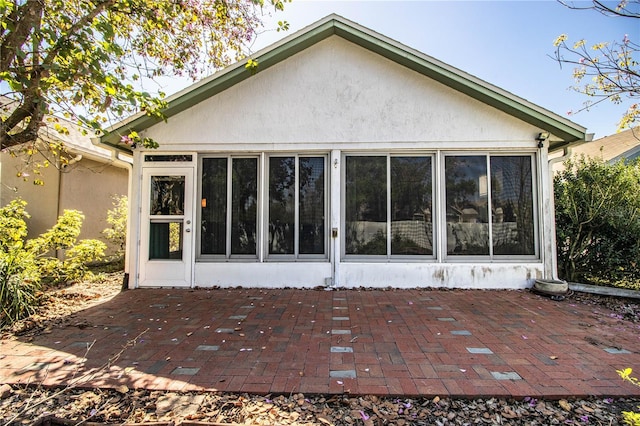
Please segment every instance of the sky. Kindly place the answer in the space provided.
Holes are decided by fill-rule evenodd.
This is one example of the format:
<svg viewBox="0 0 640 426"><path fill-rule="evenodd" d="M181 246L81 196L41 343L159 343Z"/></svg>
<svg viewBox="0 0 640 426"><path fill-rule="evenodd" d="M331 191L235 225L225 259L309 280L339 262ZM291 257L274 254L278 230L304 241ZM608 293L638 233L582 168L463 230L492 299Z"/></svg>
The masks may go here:
<svg viewBox="0 0 640 426"><path fill-rule="evenodd" d="M621 41L626 33L635 42L640 41L640 26L635 19L605 16L593 10L572 10L553 0L521 1L516 0L502 1L359 1L294 0L285 4L285 10L265 19L265 28L276 28L278 20L287 20L291 26L288 32L267 31L259 35L252 49L257 51L333 13L341 16L488 82L583 126L597 138L615 133L620 119L630 102L618 106L608 101L586 111L578 112L588 98L569 89L574 84L571 65L562 67L552 57L554 53L554 40L561 34L567 34L571 43L584 38L589 45L605 41ZM579 1L575 5L588 6L591 2Z"/></svg>

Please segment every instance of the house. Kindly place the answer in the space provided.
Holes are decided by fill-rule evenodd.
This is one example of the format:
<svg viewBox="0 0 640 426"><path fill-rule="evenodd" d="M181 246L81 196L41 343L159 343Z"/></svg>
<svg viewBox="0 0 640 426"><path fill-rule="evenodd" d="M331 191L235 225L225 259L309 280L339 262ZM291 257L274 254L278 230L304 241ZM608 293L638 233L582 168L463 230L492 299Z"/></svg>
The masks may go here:
<svg viewBox="0 0 640 426"><path fill-rule="evenodd" d="M636 128L632 128L617 133L582 144L572 149L572 157L578 157L582 155L593 158L598 158L610 163L615 163L622 159L629 161L640 158L640 129Z"/></svg>
<svg viewBox="0 0 640 426"><path fill-rule="evenodd" d="M130 287L246 286L251 287L406 287L526 288L537 279L555 278L555 242L549 153L586 140L585 128L488 83L339 16L332 15L256 54L257 70L249 70L240 62L169 98L165 122L140 114L115 126L97 142L117 152L134 155L128 270ZM158 141L160 148L153 151L121 144L121 137L132 131Z"/></svg>
<svg viewBox="0 0 640 426"><path fill-rule="evenodd" d="M53 164L48 167L39 169L42 175L35 175L25 164L25 158L20 155L15 157L4 151L0 153L0 202L3 207L17 197L27 201L27 211L31 217L27 221L30 238L36 237L56 224L58 218L67 208L81 211L85 217L79 238L101 239L107 244L111 253L115 250L104 237L102 231L109 226L106 220L108 210L113 208L113 196L127 195L131 162L121 155L117 159L113 151L94 145L89 136L85 135L70 123L67 123L68 134L58 132L49 125L43 127L39 133L40 139L35 146L43 147L47 142L62 143L73 157L66 165ZM47 158L37 153L34 160L42 162ZM3 106L11 108L9 100L3 97ZM44 185L33 185L36 177L43 181ZM29 173L29 177L25 180L19 173Z"/></svg>

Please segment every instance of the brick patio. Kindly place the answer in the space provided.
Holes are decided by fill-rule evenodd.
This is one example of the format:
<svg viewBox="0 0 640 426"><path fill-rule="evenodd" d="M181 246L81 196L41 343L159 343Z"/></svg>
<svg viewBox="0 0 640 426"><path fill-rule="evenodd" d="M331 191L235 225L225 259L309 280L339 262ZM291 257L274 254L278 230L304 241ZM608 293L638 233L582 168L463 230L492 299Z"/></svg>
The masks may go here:
<svg viewBox="0 0 640 426"><path fill-rule="evenodd" d="M620 380L615 370L630 367L640 373L640 325L620 320L605 308L552 300L523 291L402 290L359 290L225 289L199 290L146 289L123 292L108 302L77 314L65 327L56 328L31 340L0 340L0 383L25 383L55 385L75 383L83 387L108 387L119 386L179 391L200 390L260 393L335 393L469 397L495 396L559 398L573 396L640 396L640 389Z"/></svg>

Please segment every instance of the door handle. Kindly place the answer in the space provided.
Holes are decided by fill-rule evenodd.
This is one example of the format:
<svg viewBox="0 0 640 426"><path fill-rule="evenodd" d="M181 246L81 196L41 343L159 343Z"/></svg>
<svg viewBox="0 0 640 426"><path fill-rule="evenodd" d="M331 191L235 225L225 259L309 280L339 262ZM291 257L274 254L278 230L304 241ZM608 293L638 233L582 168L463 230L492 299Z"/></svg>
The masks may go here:
<svg viewBox="0 0 640 426"><path fill-rule="evenodd" d="M185 231L186 232L188 233L191 232L190 228L186 228Z"/></svg>

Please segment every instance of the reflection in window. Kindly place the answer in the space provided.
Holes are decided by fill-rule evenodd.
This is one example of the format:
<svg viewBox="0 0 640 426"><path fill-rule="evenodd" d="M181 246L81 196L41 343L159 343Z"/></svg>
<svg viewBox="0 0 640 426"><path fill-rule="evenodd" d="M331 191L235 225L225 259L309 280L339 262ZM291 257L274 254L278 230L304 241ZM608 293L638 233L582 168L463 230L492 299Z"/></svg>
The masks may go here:
<svg viewBox="0 0 640 426"><path fill-rule="evenodd" d="M487 156L446 156L445 161L447 240L447 255L489 255L488 194L487 171Z"/></svg>
<svg viewBox="0 0 640 426"><path fill-rule="evenodd" d="M535 255L533 209L533 193L532 164L530 156L491 156L491 192L493 252L497 255Z"/></svg>
<svg viewBox="0 0 640 426"><path fill-rule="evenodd" d="M532 156L446 156L445 161L447 229L447 255L536 255L535 234ZM487 174L487 159L491 165Z"/></svg>
<svg viewBox="0 0 640 426"><path fill-rule="evenodd" d="M268 235L269 254L296 254L296 228L298 243L298 254L325 254L325 192L324 188L325 162L323 157L292 157L270 157L269 162L269 212ZM298 209L296 218L296 194L298 198Z"/></svg>
<svg viewBox="0 0 640 426"><path fill-rule="evenodd" d="M391 157L390 161L391 179L391 253L395 255L433 255L432 222L432 166L430 157Z"/></svg>
<svg viewBox="0 0 640 426"><path fill-rule="evenodd" d="M150 215L180 215L184 214L185 176L151 176Z"/></svg>
<svg viewBox="0 0 640 426"><path fill-rule="evenodd" d="M345 254L364 255L400 256L433 255L432 195L433 189L432 157L428 156L381 156L371 157L347 156L346 160L346 204L345 213L346 221ZM391 185L387 189L388 178Z"/></svg>
<svg viewBox="0 0 640 426"><path fill-rule="evenodd" d="M227 215L227 158L204 158L202 162L202 187L201 210L201 253L223 255L226 253Z"/></svg>
<svg viewBox="0 0 640 426"><path fill-rule="evenodd" d="M232 160L231 229L231 254L252 255L257 255L256 235L257 231L257 158L241 158Z"/></svg>
<svg viewBox="0 0 640 426"><path fill-rule="evenodd" d="M387 249L387 161L387 157L371 156L350 156L346 158L345 217L346 221L345 238L345 254L371 255L387 255Z"/></svg>
<svg viewBox="0 0 640 426"><path fill-rule="evenodd" d="M150 224L149 257L150 260L182 260L182 231L183 225L182 221L166 222L158 222L152 221Z"/></svg>
<svg viewBox="0 0 640 426"><path fill-rule="evenodd" d="M325 254L326 248L325 219L326 215L325 208L325 159L322 157L299 157L299 250L300 254Z"/></svg>
<svg viewBox="0 0 640 426"><path fill-rule="evenodd" d="M228 158L203 158L202 163L201 188L201 199L200 250L202 255L257 255L257 206L258 194L257 189L258 163L257 158ZM231 182L229 182L228 166L231 165ZM231 192L227 192L230 186Z"/></svg>
<svg viewBox="0 0 640 426"><path fill-rule="evenodd" d="M294 242L295 224L295 193L296 189L295 174L295 157L271 157L269 160L269 254L295 254Z"/></svg>

